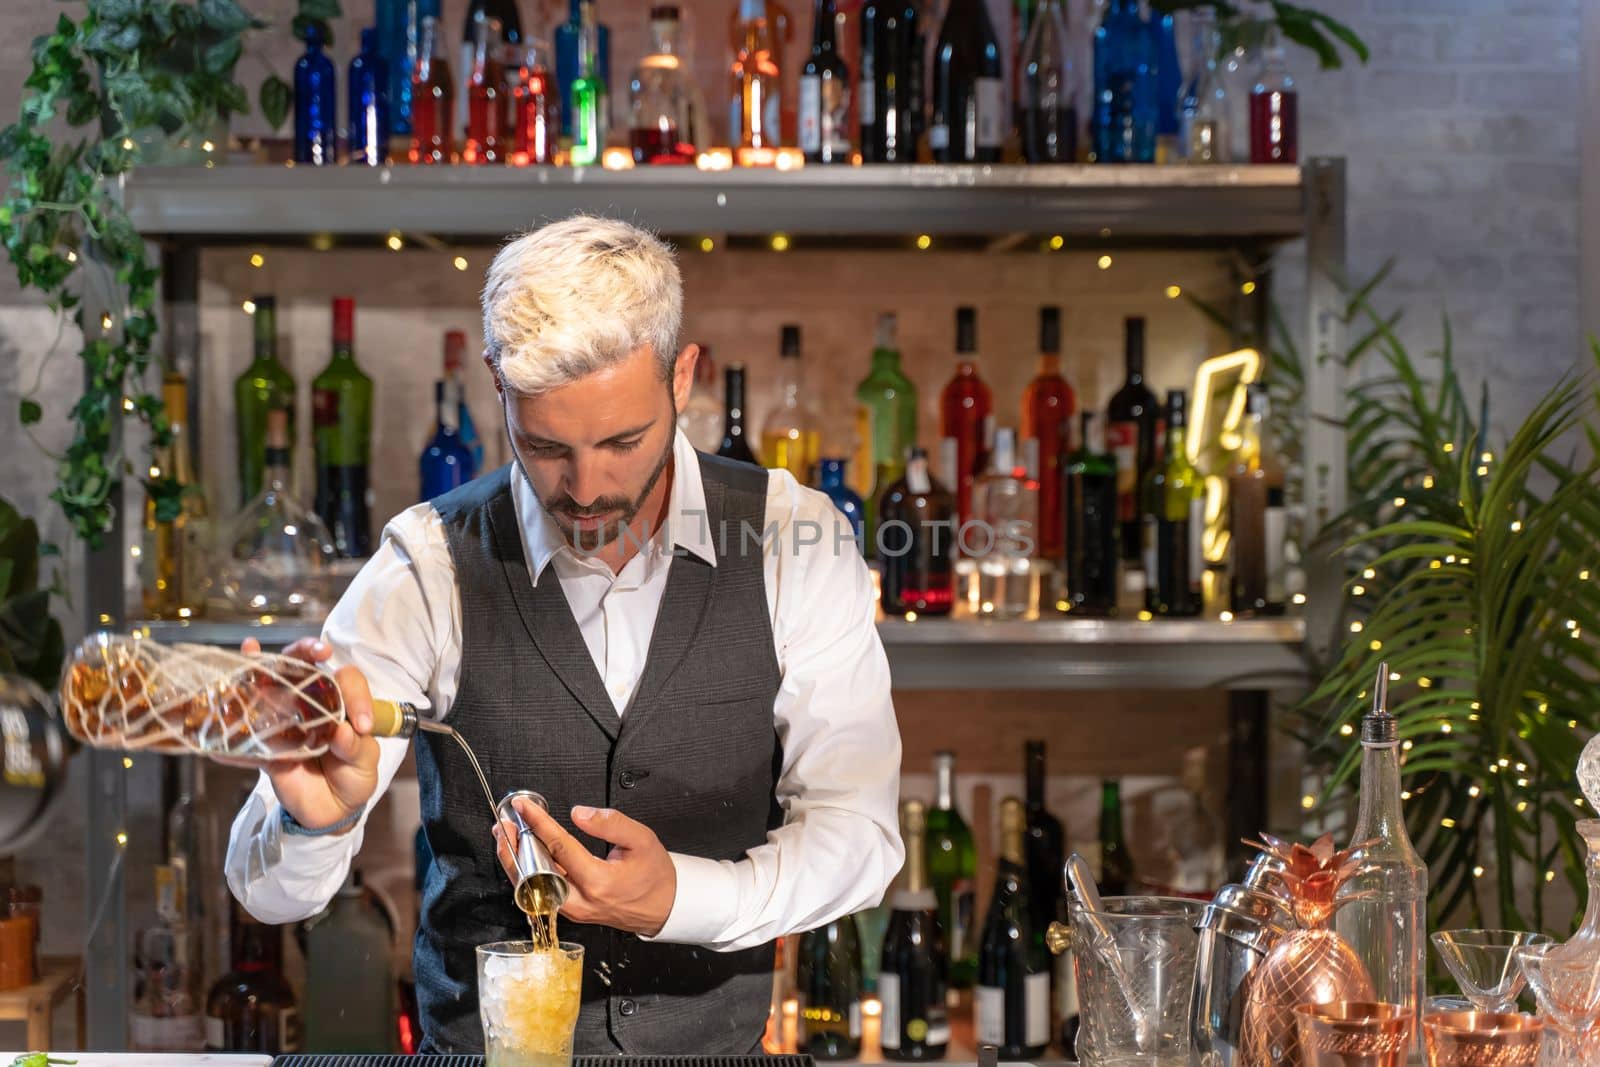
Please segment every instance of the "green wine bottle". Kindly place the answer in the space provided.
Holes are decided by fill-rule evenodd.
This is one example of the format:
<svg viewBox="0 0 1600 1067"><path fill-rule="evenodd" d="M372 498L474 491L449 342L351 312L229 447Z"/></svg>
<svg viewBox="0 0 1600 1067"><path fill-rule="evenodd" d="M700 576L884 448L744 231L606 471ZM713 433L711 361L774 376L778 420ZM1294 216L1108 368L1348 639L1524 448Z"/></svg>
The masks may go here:
<svg viewBox="0 0 1600 1067"><path fill-rule="evenodd" d="M313 434L316 462L316 510L333 535L338 556L357 559L371 555L369 481L373 392L373 382L355 363L353 348L353 299L340 296L333 301L333 354L327 367L312 381Z"/></svg>
<svg viewBox="0 0 1600 1067"><path fill-rule="evenodd" d="M1186 394L1181 389L1168 392L1165 454L1162 463L1152 469L1145 484L1144 550L1147 578L1147 608L1152 614L1177 617L1199 615L1203 606L1202 583L1205 564L1201 548L1204 525L1204 481L1186 453Z"/></svg>
<svg viewBox="0 0 1600 1067"><path fill-rule="evenodd" d="M995 1045L1002 1060L1035 1059L1043 1053L1050 1037L1050 963L1041 932L1033 928L1025 854L1026 812L1021 800L1008 796L1000 806L1001 852L996 885L982 932L974 1010L977 1043Z"/></svg>
<svg viewBox="0 0 1600 1067"><path fill-rule="evenodd" d="M1100 820L1101 870L1099 889L1103 896L1117 896L1129 894L1134 878L1134 870L1125 840L1119 782L1105 779L1102 785L1102 798Z"/></svg>
<svg viewBox="0 0 1600 1067"><path fill-rule="evenodd" d="M265 460L267 412L281 408L288 412L288 441L292 451L294 440L295 383L290 371L277 359L275 298L267 294L253 297L254 359L234 383L241 503L252 501L261 492Z"/></svg>
<svg viewBox="0 0 1600 1067"><path fill-rule="evenodd" d="M800 999L801 1049L817 1060L833 1060L853 1058L859 1055L861 1043L861 947L854 916L844 916L820 928L806 932L800 938L796 980Z"/></svg>
<svg viewBox="0 0 1600 1067"><path fill-rule="evenodd" d="M927 860L929 879L938 901L940 921L947 946L949 965L949 984L956 988L970 988L976 975L977 951L975 915L975 897L976 849L971 832L955 805L954 772L954 753L943 750L935 755L936 785L934 806L927 814Z"/></svg>
<svg viewBox="0 0 1600 1067"><path fill-rule="evenodd" d="M856 390L856 422L857 454L853 463L853 487L866 503L866 535L870 545L875 534L878 496L903 473L908 451L917 441L917 388L902 369L896 339L896 316L890 312L879 315L875 345L871 358L871 369Z"/></svg>

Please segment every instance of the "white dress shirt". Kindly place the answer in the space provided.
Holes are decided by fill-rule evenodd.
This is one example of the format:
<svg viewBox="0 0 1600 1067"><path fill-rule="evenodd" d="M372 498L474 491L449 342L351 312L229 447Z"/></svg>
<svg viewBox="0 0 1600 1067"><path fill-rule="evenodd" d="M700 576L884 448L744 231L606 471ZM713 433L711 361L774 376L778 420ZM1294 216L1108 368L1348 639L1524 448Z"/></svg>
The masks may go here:
<svg viewBox="0 0 1600 1067"><path fill-rule="evenodd" d="M891 697L888 664L877 633L872 583L845 521L825 495L800 486L787 471L770 472L763 529L779 533L763 551L766 598L782 680L774 705L774 724L784 752L776 794L786 813L784 824L739 862L672 854L678 888L671 912L656 939L732 951L813 927L877 903L904 860L897 815L901 747ZM382 544L332 611L322 632L335 664L360 667L375 698L409 703L433 718L446 714L458 690L461 657L461 605L453 564L437 512L424 502L403 512L385 527ZM552 567L619 716L624 714L641 677L675 545L716 565L697 455L683 434L677 432L667 524L618 571L572 550L519 469L512 473L512 494L532 583ZM276 795L264 773L232 827L225 872L234 895L261 921L294 922L320 912L340 886L363 837L364 821L344 835L313 837L283 834ZM409 741L381 738L377 802L406 756ZM486 817L483 848L492 848Z"/></svg>

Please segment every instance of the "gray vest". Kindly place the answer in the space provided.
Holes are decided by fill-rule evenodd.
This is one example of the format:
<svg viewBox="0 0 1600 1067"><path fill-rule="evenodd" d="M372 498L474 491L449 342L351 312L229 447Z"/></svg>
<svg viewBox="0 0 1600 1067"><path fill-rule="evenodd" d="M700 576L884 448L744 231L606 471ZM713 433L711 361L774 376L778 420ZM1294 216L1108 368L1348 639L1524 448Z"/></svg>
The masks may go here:
<svg viewBox="0 0 1600 1067"><path fill-rule="evenodd" d="M774 792L783 759L772 712L780 682L759 550L740 551L742 522L759 532L764 522L767 474L759 468L702 455L700 461L711 531L730 530L714 568L686 552L673 559L639 686L624 716L619 717L582 638L552 567L531 584L510 490L510 468L503 468L434 501L453 558L461 602L463 655L458 693L446 719L477 752L496 796L519 787L540 791L568 832L573 804L614 808L650 827L669 851L737 862L783 820ZM750 1053L758 1044L767 1019L774 955L772 944L726 954L695 946L650 943L615 929L560 921L560 937L585 946L583 1003L574 1042L577 1054ZM477 1001L475 945L529 935L493 849L486 799L461 751L450 739L420 732L415 739L423 825L435 859L423 890L415 963L425 1045L428 1052L475 1052L483 1048ZM578 834L595 855L605 855L606 844Z"/></svg>

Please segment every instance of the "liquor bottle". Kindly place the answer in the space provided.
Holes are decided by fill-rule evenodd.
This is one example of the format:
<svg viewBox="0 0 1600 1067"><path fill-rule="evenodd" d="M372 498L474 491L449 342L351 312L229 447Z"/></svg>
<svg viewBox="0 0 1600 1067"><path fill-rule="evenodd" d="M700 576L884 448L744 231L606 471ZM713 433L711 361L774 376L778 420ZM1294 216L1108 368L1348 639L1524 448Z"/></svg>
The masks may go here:
<svg viewBox="0 0 1600 1067"><path fill-rule="evenodd" d="M571 85L572 145L569 157L572 166L596 165L600 162L608 131L608 88L600 70L598 52L598 32L592 0L580 0L579 72Z"/></svg>
<svg viewBox="0 0 1600 1067"><path fill-rule="evenodd" d="M1203 795L1206 788L1206 750L1201 746L1185 752L1181 777L1184 805L1177 811L1163 816L1153 842L1158 863L1157 876L1145 880L1159 886L1159 894L1210 898L1225 881L1224 831L1219 821L1208 809Z"/></svg>
<svg viewBox="0 0 1600 1067"><path fill-rule="evenodd" d="M1140 561L1142 538L1140 491L1155 461L1158 409L1156 396L1144 385L1145 319L1136 317L1125 319L1125 383L1112 398L1107 409L1106 440L1116 461L1118 484L1118 510L1121 527L1121 549L1123 561L1133 563Z"/></svg>
<svg viewBox="0 0 1600 1067"><path fill-rule="evenodd" d="M890 896L891 912L882 945L878 992L882 1009L880 1046L887 1059L919 1061L944 1059L950 1038L946 999L947 961L944 937L938 918L938 901L927 876L927 810L920 800L905 800L900 806L900 828L906 851L905 866Z"/></svg>
<svg viewBox="0 0 1600 1067"><path fill-rule="evenodd" d="M956 312L956 373L941 392L941 467L956 493L958 521L964 524L972 515L972 487L975 479L985 469L993 435L992 397L989 388L978 375L975 309L961 306Z"/></svg>
<svg viewBox="0 0 1600 1067"><path fill-rule="evenodd" d="M1267 424L1268 397L1265 384L1253 383L1248 387L1246 420L1241 429L1241 443L1227 474L1228 521L1230 533L1230 606L1235 615L1260 614L1275 615L1284 612L1286 598L1284 544L1287 532L1284 472L1270 443Z"/></svg>
<svg viewBox="0 0 1600 1067"><path fill-rule="evenodd" d="M514 138L510 128L511 118L506 92L505 77L500 61L504 40L500 21L481 14L471 25L472 43L465 85L467 115L466 134L461 159L463 164L499 164L505 162Z"/></svg>
<svg viewBox="0 0 1600 1067"><path fill-rule="evenodd" d="M942 163L999 163L1005 125L1003 113L1000 48L983 0L950 0L937 40L934 55L932 113L928 137L934 161Z"/></svg>
<svg viewBox="0 0 1600 1067"><path fill-rule="evenodd" d="M1204 526L1204 481L1186 453L1186 394L1181 389L1168 392L1165 456L1162 465L1150 471L1145 488L1144 550L1146 574L1150 576L1147 609L1154 614L1177 617L1198 615L1203 607L1203 579L1205 564L1201 545Z"/></svg>
<svg viewBox="0 0 1600 1067"><path fill-rule="evenodd" d="M1050 966L1041 931L1034 929L1030 901L1032 889L1025 864L1026 820L1022 801L1008 796L1000 805L1001 852L996 881L981 939L974 1007L974 1019L977 1043L997 1046L1002 1060L1028 1060L1041 1056L1050 1038Z"/></svg>
<svg viewBox="0 0 1600 1067"><path fill-rule="evenodd" d="M373 388L372 380L356 365L353 348L354 302L350 297L338 297L333 299L333 332L332 355L326 368L312 381L313 438L317 475L316 510L332 534L340 557L361 558L370 555L369 474Z"/></svg>
<svg viewBox="0 0 1600 1067"><path fill-rule="evenodd" d="M469 0L464 18L455 90L454 134L460 138L470 127L470 93L478 50L477 40L479 22L493 22L498 24L499 32L489 34L490 60L498 60L497 38L511 44L521 44L523 40L521 19L515 0Z"/></svg>
<svg viewBox="0 0 1600 1067"><path fill-rule="evenodd" d="M478 433L467 402L463 374L466 343L466 333L460 330L451 330L446 332L444 340L444 377L456 385L456 394L460 401L458 412L458 433L460 440L471 453L475 475L484 473L484 442Z"/></svg>
<svg viewBox="0 0 1600 1067"><path fill-rule="evenodd" d="M980 544L964 546L975 553L977 565L977 600L981 614L998 618L1021 618L1036 608L1038 569L1035 560L1038 550L1039 499L1038 484L1017 461L1014 430L1003 428L997 430L988 470L974 485L974 512L984 525L984 532L976 538Z"/></svg>
<svg viewBox="0 0 1600 1067"><path fill-rule="evenodd" d="M352 870L326 910L306 924L305 1045L322 1053L391 1053L396 1043L397 984L393 958L393 936L381 906L362 889L360 874Z"/></svg>
<svg viewBox="0 0 1600 1067"><path fill-rule="evenodd" d="M1363 851L1363 872L1346 882L1338 893L1343 902L1334 917L1334 929L1351 945L1371 976L1376 996L1388 1003L1401 1004L1414 1016L1423 1003L1426 976L1428 871L1412 845L1405 822L1401 781L1401 749L1396 718L1390 713L1388 699L1389 666L1385 662L1378 667L1371 713L1363 718L1361 733L1362 756L1357 819L1350 843L1371 842Z"/></svg>
<svg viewBox="0 0 1600 1067"><path fill-rule="evenodd" d="M156 465L162 477L170 477L179 487L178 511L169 517L159 512L154 498L147 496L140 556L144 611L147 617L157 619L197 619L205 614L209 567L208 554L211 531L203 488L197 479L188 438L188 379L175 371L165 373L162 388L163 404L171 436L169 444L157 450Z"/></svg>
<svg viewBox="0 0 1600 1067"><path fill-rule="evenodd" d="M764 420L761 437L761 452L764 464L770 468L788 470L801 485L811 485L820 450L820 433L810 399L804 389L804 376L801 362L800 327L789 323L781 328L779 372L780 401Z"/></svg>
<svg viewBox="0 0 1600 1067"><path fill-rule="evenodd" d="M716 367L710 353L710 346L702 343L699 347L690 399L677 416L677 425L697 450L709 453L717 452L724 435L724 405L715 395Z"/></svg>
<svg viewBox="0 0 1600 1067"><path fill-rule="evenodd" d="M803 933L799 939L796 982L800 1000L800 1022L803 1033L800 1050L818 1060L850 1059L859 1055L861 1043L861 948L854 916L844 916L816 929Z"/></svg>
<svg viewBox="0 0 1600 1067"><path fill-rule="evenodd" d="M560 106L550 64L543 45L535 40L524 46L507 45L507 58L502 63L511 84L511 103L515 128L515 147L511 159L515 166L554 164L560 124Z"/></svg>
<svg viewBox="0 0 1600 1067"><path fill-rule="evenodd" d="M756 465L757 461L749 446L748 435L745 426L745 371L742 364L732 364L725 369L724 429L721 443L717 450L718 456Z"/></svg>
<svg viewBox="0 0 1600 1067"><path fill-rule="evenodd" d="M580 46L582 20L581 7L583 0L569 0L569 19L558 27L555 34L556 76L559 104L561 111L561 133L565 138L573 135L573 114L571 88L581 73L583 52ZM598 60L598 75L601 82L611 84L609 25L595 22L595 49Z"/></svg>
<svg viewBox="0 0 1600 1067"><path fill-rule="evenodd" d="M1077 158L1078 101L1078 76L1073 66L1066 17L1061 0L1042 0L1034 15L1019 60L1020 82L1017 106L1023 156L1027 163L1075 163Z"/></svg>
<svg viewBox="0 0 1600 1067"><path fill-rule="evenodd" d="M388 162L391 126L389 91L390 81L388 64L379 47L378 29L365 27L360 33L360 51L349 63L347 80L348 102L347 157L350 163L376 166Z"/></svg>
<svg viewBox="0 0 1600 1067"><path fill-rule="evenodd" d="M1190 12L1193 23L1195 61L1198 68L1192 89L1185 92L1185 104L1180 124L1180 147L1186 162L1193 164L1215 164L1231 162L1230 103L1219 67L1221 40L1214 11L1207 7Z"/></svg>
<svg viewBox="0 0 1600 1067"><path fill-rule="evenodd" d="M1279 29L1274 25L1268 31L1261 69L1251 90L1249 114L1250 140L1250 159L1252 163L1296 163L1298 156L1297 88L1287 69L1285 51Z"/></svg>
<svg viewBox="0 0 1600 1067"><path fill-rule="evenodd" d="M412 77L417 62L420 31L419 0L376 0L376 19L381 51L386 61L388 76L389 132L392 137L409 140L411 132L411 99Z"/></svg>
<svg viewBox="0 0 1600 1067"><path fill-rule="evenodd" d="M1119 783L1114 780L1103 780L1100 819L1101 873L1098 888L1103 896L1121 896L1130 893L1134 878L1134 871L1125 840Z"/></svg>
<svg viewBox="0 0 1600 1067"><path fill-rule="evenodd" d="M1153 11L1146 23L1153 38L1151 49L1155 58L1156 104L1157 109L1156 132L1156 163L1174 162L1178 156L1178 137L1180 128L1179 105L1183 89L1176 37L1176 20L1172 13Z"/></svg>
<svg viewBox="0 0 1600 1067"><path fill-rule="evenodd" d="M1119 555L1118 472L1115 458L1106 452L1103 433L1093 414L1082 413L1081 448L1070 456L1065 467L1065 574L1067 611L1089 617L1108 616L1115 612L1117 601L1117 568Z"/></svg>
<svg viewBox="0 0 1600 1067"><path fill-rule="evenodd" d="M336 70L324 50L321 30L315 22L308 22L304 28L305 51L296 63L294 73L295 116L294 121L294 161L298 164L329 166L337 163L337 115Z"/></svg>
<svg viewBox="0 0 1600 1067"><path fill-rule="evenodd" d="M264 488L233 520L222 542L217 568L223 596L239 615L295 617L325 613L332 605L326 579L335 555L334 537L315 512L303 505L290 489L289 457L286 412L275 408L267 417Z"/></svg>
<svg viewBox="0 0 1600 1067"><path fill-rule="evenodd" d="M977 973L978 945L975 910L976 849L972 835L955 803L954 752L941 751L935 754L935 801L928 813L927 844L929 879L938 901L940 924L945 937L949 961L949 984L956 988L971 988Z"/></svg>
<svg viewBox="0 0 1600 1067"><path fill-rule="evenodd" d="M847 461L841 458L822 458L819 465L820 469L818 488L829 497L838 509L846 518L856 542L861 549L866 549L863 499L848 486L846 478Z"/></svg>
<svg viewBox="0 0 1600 1067"><path fill-rule="evenodd" d="M252 299L255 309L253 315L254 359L234 383L236 433L241 501L249 501L260 491L264 459L264 447L267 412L276 409L287 410L291 444L293 437L295 385L292 375L277 358L275 298L269 295L257 295Z"/></svg>
<svg viewBox="0 0 1600 1067"><path fill-rule="evenodd" d="M197 1001L201 962L196 935L199 931L186 921L187 909L181 874L168 864L155 867L157 924L139 931L135 954L136 976L134 999L129 1012L128 1050L134 1052L199 1052L205 1048L205 1021Z"/></svg>
<svg viewBox="0 0 1600 1067"><path fill-rule="evenodd" d="M881 605L885 613L892 615L948 615L953 608L955 536L953 497L930 476L926 451L916 446L911 451L904 474L889 486L880 499L878 513L879 525L874 542L882 566Z"/></svg>
<svg viewBox="0 0 1600 1067"><path fill-rule="evenodd" d="M419 459L419 500L431 500L470 481L477 474L471 453L461 439L458 426L461 401L458 383L446 378L435 383L436 429Z"/></svg>
<svg viewBox="0 0 1600 1067"><path fill-rule="evenodd" d="M730 111L730 143L736 148L769 148L781 145L781 92L779 43L765 0L740 0L735 58L731 70Z"/></svg>
<svg viewBox="0 0 1600 1067"><path fill-rule="evenodd" d="M1159 114L1157 61L1153 37L1140 13L1138 0L1111 0L1093 38L1095 105L1093 115L1095 161L1118 163L1153 163Z"/></svg>
<svg viewBox="0 0 1600 1067"><path fill-rule="evenodd" d="M1071 420L1076 408L1075 394L1060 372L1060 307L1049 306L1040 309L1038 371L1024 391L1022 403L1023 465L1039 486L1038 542L1040 554L1047 559L1060 559L1063 550L1062 462L1070 450ZM1056 0L1046 0L1046 6L1038 13L1041 20L1048 19Z"/></svg>
<svg viewBox="0 0 1600 1067"><path fill-rule="evenodd" d="M654 49L640 61L630 84L630 143L635 164L693 164L697 147L692 134L691 101L692 74L688 71L678 44L680 12L676 5L660 5L650 8L650 22Z"/></svg>
<svg viewBox="0 0 1600 1067"><path fill-rule="evenodd" d="M814 8L812 49L799 79L799 144L808 162L826 164L851 162L850 115L850 80L848 68L840 57L836 40L836 0L816 0Z"/></svg>
<svg viewBox="0 0 1600 1067"><path fill-rule="evenodd" d="M438 13L439 0L419 0L421 13L421 33L412 83L411 140L408 158L412 164L448 164L454 162L455 138L454 131L455 89Z"/></svg>
<svg viewBox="0 0 1600 1067"><path fill-rule="evenodd" d="M855 390L857 447L855 487L867 502L866 525L869 538L875 534L877 515L876 501L885 488L901 476L909 449L916 443L918 410L916 385L901 369L901 358L896 338L897 320L893 313L881 313L878 319L870 370Z"/></svg>
<svg viewBox="0 0 1600 1067"><path fill-rule="evenodd" d="M1046 747L1043 740L1025 741L1026 811L1026 831L1025 848L1032 930L1046 931L1052 922L1067 920L1064 874L1066 839L1062 823L1045 807ZM1072 1049L1076 1034L1079 1012L1075 976L1071 961L1058 958L1054 960L1052 981L1054 1017L1058 1022L1061 1048Z"/></svg>
<svg viewBox="0 0 1600 1067"><path fill-rule="evenodd" d="M921 19L915 0L867 0L860 13L860 75L857 84L862 159L867 163L910 163L916 161L917 139L921 125L921 93L916 84L924 64L916 49L922 40Z"/></svg>
<svg viewBox="0 0 1600 1067"><path fill-rule="evenodd" d="M167 761L174 767L177 795L165 818L165 854L184 901L179 913L195 939L196 954L191 959L195 1010L198 1014L204 975L221 973L226 969L227 903L230 893L225 880L215 866L221 841L218 835L216 807L208 802L203 760L183 758Z"/></svg>
<svg viewBox="0 0 1600 1067"><path fill-rule="evenodd" d="M301 1044L301 1025L296 999L281 970L282 930L256 921L236 901L231 904L232 970L214 983L207 998L205 1047L208 1052L247 1052L277 1055L299 1051Z"/></svg>

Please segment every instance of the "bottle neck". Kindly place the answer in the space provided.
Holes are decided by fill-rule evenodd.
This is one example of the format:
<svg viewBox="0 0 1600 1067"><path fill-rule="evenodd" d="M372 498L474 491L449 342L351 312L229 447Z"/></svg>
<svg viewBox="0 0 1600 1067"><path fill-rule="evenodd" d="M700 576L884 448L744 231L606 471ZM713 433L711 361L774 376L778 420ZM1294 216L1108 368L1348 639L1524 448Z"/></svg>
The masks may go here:
<svg viewBox="0 0 1600 1067"><path fill-rule="evenodd" d="M458 432L460 420L459 416L460 396L453 381L448 378L438 383L438 395L436 405L436 414L438 429L448 433Z"/></svg>
<svg viewBox="0 0 1600 1067"><path fill-rule="evenodd" d="M1100 824L1100 836L1103 844L1114 844L1121 847L1123 839L1123 829L1120 796L1120 789L1114 784L1107 784L1103 788Z"/></svg>
<svg viewBox="0 0 1600 1067"><path fill-rule="evenodd" d="M652 32L653 48L656 55L676 55L678 51L677 46L677 41L679 30L679 23L671 20L662 20L652 24Z"/></svg>
<svg viewBox="0 0 1600 1067"><path fill-rule="evenodd" d="M904 888L910 893L921 893L929 888L927 876L926 859L926 832L908 834L905 839L906 854Z"/></svg>
<svg viewBox="0 0 1600 1067"><path fill-rule="evenodd" d="M1030 810L1041 810L1044 806L1044 799L1046 775L1045 749L1041 745L1029 747L1026 754L1026 803Z"/></svg>
<svg viewBox="0 0 1600 1067"><path fill-rule="evenodd" d="M836 16L836 6L834 0L818 0L815 6L813 25L814 29L812 47L814 53L830 53L836 50L835 34Z"/></svg>
<svg viewBox="0 0 1600 1067"><path fill-rule="evenodd" d="M871 369L875 372L881 371L888 372L898 370L900 365L900 353L892 347L880 345L872 352Z"/></svg>
<svg viewBox="0 0 1600 1067"><path fill-rule="evenodd" d="M944 810L955 810L954 770L953 760L941 759L936 765L935 809ZM920 459L912 459L911 464L926 463Z"/></svg>
<svg viewBox="0 0 1600 1067"><path fill-rule="evenodd" d="M289 452L287 448L269 446L265 451L263 480L265 485L276 492L282 492L287 488L289 476Z"/></svg>
<svg viewBox="0 0 1600 1067"><path fill-rule="evenodd" d="M271 310L258 308L255 314L254 349L254 359L259 362L276 362L276 338L275 315Z"/></svg>
<svg viewBox="0 0 1600 1067"><path fill-rule="evenodd" d="M1410 843L1403 817L1401 789L1400 745L1396 742L1363 742L1357 823L1353 839L1358 842L1377 838L1386 844L1403 842L1410 849Z"/></svg>
<svg viewBox="0 0 1600 1067"><path fill-rule="evenodd" d="M821 488L825 490L841 488L844 483L844 475L843 464L828 463L821 466L819 478Z"/></svg>
<svg viewBox="0 0 1600 1067"><path fill-rule="evenodd" d="M793 403L797 401L804 384L804 376L803 369L800 359L796 357L786 357L780 359L779 372L779 379L786 403Z"/></svg>
<svg viewBox="0 0 1600 1067"><path fill-rule="evenodd" d="M745 390L744 375L742 371L731 371L726 374L725 387L725 421L727 426L742 428L744 420Z"/></svg>
<svg viewBox="0 0 1600 1067"><path fill-rule="evenodd" d="M1002 811L1001 846L1001 859L1020 869L1025 863L1024 840L1026 826L1020 816L1009 820Z"/></svg>
<svg viewBox="0 0 1600 1067"><path fill-rule="evenodd" d="M1184 425L1180 422L1169 425L1165 446L1167 462L1172 463L1186 462L1186 431Z"/></svg>

